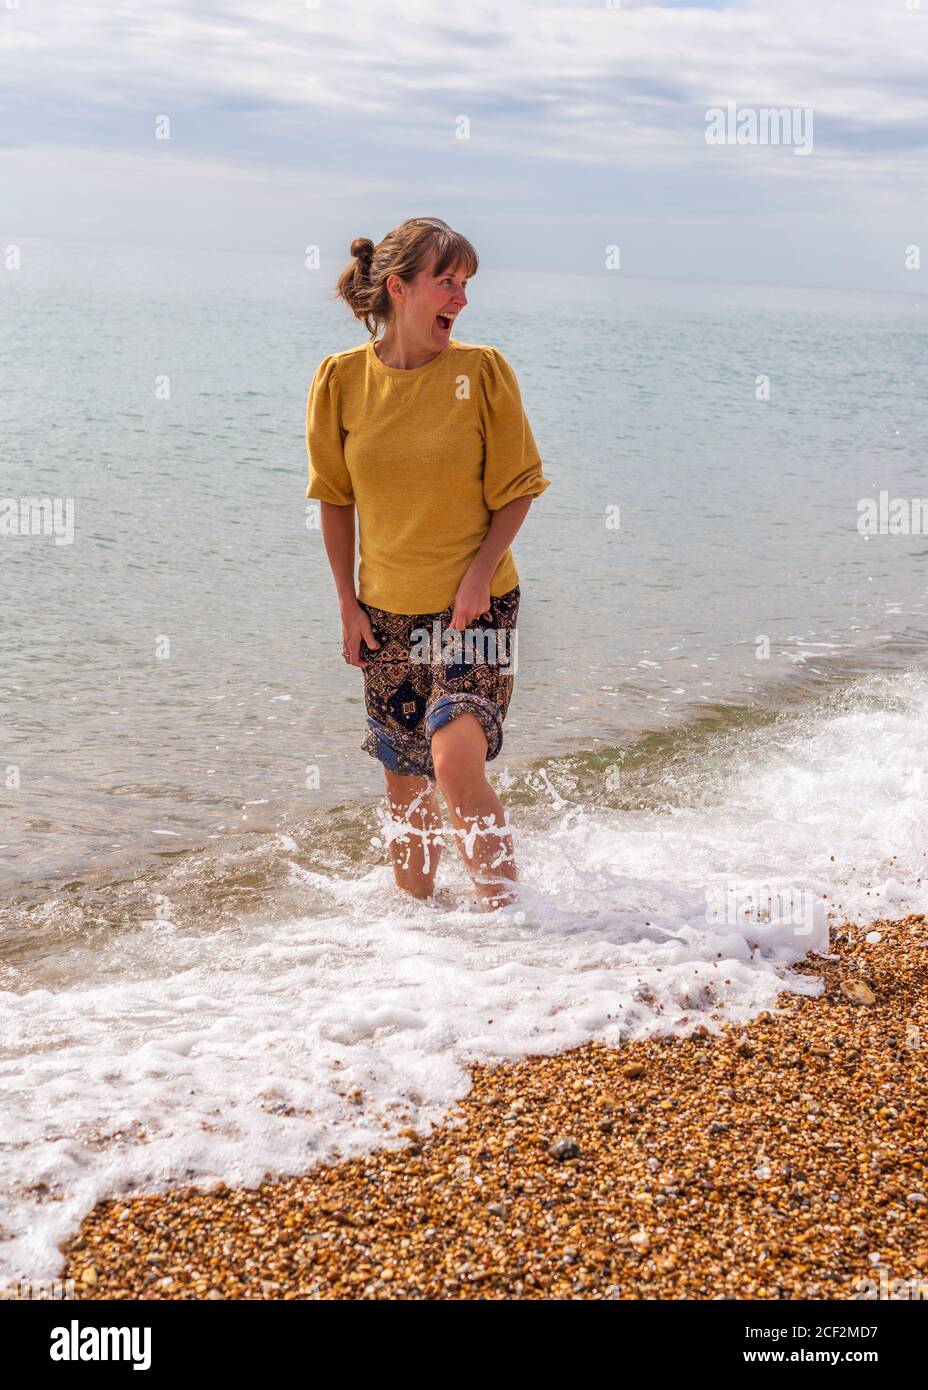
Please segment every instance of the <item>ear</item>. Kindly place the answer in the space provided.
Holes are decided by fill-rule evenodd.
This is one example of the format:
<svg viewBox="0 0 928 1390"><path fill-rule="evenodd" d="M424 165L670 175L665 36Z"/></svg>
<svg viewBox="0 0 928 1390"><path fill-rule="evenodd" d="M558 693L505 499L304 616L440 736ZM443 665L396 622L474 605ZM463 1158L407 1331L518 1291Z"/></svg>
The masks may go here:
<svg viewBox="0 0 928 1390"><path fill-rule="evenodd" d="M403 299L405 292L405 285L401 277L395 274L390 274L387 278L386 285L387 291L391 298L396 299Z"/></svg>

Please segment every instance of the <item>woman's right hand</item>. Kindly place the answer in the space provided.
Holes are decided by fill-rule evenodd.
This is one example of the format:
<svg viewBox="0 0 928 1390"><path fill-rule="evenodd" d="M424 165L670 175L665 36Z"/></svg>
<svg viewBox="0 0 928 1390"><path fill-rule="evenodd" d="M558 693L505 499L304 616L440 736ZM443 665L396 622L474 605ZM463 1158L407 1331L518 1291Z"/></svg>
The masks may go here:
<svg viewBox="0 0 928 1390"><path fill-rule="evenodd" d="M368 663L360 659L360 643L362 638L369 649L375 650L381 645L374 636L368 614L356 601L345 601L341 606L342 634L342 649L344 658L348 664L364 668Z"/></svg>

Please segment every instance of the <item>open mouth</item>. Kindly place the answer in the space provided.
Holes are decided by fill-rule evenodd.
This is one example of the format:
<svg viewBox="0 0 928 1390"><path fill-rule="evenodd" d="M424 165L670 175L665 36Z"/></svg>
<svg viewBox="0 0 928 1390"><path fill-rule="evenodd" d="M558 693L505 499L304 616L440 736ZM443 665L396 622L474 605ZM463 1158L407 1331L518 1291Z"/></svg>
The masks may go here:
<svg viewBox="0 0 928 1390"><path fill-rule="evenodd" d="M449 332L456 316L455 314L438 314L436 318L439 328L445 332Z"/></svg>

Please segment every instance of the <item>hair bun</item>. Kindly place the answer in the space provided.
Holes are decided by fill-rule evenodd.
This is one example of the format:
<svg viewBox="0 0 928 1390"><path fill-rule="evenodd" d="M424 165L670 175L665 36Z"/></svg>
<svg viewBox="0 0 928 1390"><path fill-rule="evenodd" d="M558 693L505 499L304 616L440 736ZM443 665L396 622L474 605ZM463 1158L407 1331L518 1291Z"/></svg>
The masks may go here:
<svg viewBox="0 0 928 1390"><path fill-rule="evenodd" d="M357 238L352 242L350 250L351 255L361 262L365 268L369 268L374 256L374 243L368 238Z"/></svg>

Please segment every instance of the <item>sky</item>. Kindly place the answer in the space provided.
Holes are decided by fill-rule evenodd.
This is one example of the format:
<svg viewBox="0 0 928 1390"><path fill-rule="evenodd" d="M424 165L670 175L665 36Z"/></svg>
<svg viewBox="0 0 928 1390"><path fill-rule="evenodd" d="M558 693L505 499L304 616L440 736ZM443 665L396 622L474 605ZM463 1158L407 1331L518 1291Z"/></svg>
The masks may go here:
<svg viewBox="0 0 928 1390"><path fill-rule="evenodd" d="M46 0L0 0L0 240L4 246L41 238L302 254L305 246L318 245L323 264L341 265L353 236L379 238L409 215L439 215L474 241L484 266L600 273L609 247L618 247L620 274L676 279L918 292L927 273L912 263L928 251L928 0L570 0L497 0L443 5L427 0L131 0L109 4ZM708 143L707 111L734 111L748 137L767 107L796 114L792 142Z"/></svg>

